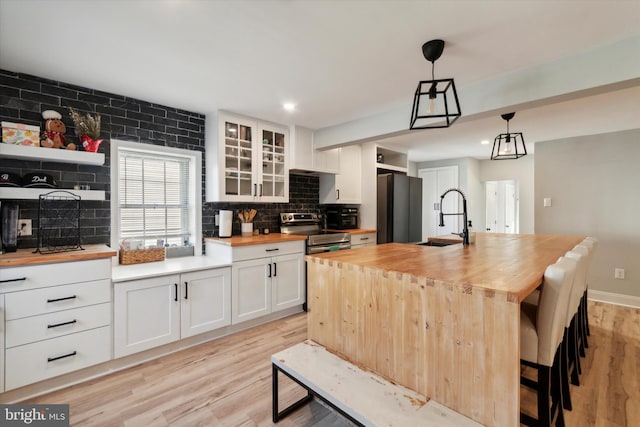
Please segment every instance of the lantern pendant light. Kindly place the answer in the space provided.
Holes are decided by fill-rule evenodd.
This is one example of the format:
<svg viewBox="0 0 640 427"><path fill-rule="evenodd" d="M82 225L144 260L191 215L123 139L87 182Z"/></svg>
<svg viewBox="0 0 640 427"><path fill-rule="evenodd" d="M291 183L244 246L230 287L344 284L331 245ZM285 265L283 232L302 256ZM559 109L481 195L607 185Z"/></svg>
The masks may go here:
<svg viewBox="0 0 640 427"><path fill-rule="evenodd" d="M500 134L495 138L492 151L491 160L517 159L528 154L527 153L526 148L522 133L509 133L509 121L515 116L515 112L504 114L500 116L507 122L507 133Z"/></svg>
<svg viewBox="0 0 640 427"><path fill-rule="evenodd" d="M458 98L453 79L435 79L434 72L435 62L441 55L444 49L445 41L437 39L426 42L422 47L423 54L426 59L431 62L432 79L420 81L416 90L414 97L410 126L411 130L418 129L441 128L449 127L461 116L461 112Z"/></svg>

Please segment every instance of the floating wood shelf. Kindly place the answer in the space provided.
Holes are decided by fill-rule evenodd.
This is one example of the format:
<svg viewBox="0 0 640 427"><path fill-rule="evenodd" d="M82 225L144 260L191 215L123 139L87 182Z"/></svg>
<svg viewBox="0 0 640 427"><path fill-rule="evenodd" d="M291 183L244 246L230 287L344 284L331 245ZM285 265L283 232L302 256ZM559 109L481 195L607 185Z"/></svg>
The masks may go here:
<svg viewBox="0 0 640 427"><path fill-rule="evenodd" d="M31 199L32 200L38 200L40 195L48 193L52 191L61 190L69 191L76 195L80 196L82 201L92 200L93 201L101 201L105 200L105 190L73 190L69 189L37 188L5 187L0 189L0 199L21 200Z"/></svg>
<svg viewBox="0 0 640 427"><path fill-rule="evenodd" d="M26 160L81 164L96 165L103 165L105 161L105 155L102 153L95 153L83 151L77 151L17 145L0 143L0 157Z"/></svg>

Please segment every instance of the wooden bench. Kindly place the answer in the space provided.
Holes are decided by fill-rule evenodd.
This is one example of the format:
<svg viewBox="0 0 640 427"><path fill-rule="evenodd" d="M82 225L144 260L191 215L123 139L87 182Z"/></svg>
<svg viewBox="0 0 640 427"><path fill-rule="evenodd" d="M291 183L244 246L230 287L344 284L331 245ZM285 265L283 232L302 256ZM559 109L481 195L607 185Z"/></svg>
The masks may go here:
<svg viewBox="0 0 640 427"><path fill-rule="evenodd" d="M323 347L309 340L272 355L273 405L273 422L275 423L311 400L315 396L322 400L358 426L393 426L476 427L480 424L436 402L427 399L421 394L390 382L370 372L364 370L329 352ZM307 390L307 395L283 410L279 412L278 403L278 375L280 371Z"/></svg>

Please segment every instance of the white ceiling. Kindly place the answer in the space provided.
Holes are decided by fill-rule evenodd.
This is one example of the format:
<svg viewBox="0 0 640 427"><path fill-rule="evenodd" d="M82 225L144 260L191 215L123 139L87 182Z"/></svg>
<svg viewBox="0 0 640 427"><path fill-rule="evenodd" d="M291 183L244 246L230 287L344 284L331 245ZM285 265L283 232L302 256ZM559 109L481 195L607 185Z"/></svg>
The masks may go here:
<svg viewBox="0 0 640 427"><path fill-rule="evenodd" d="M406 105L408 124L413 93L419 80L430 77L430 65L421 54L422 43L437 37L446 40L444 55L436 64L436 77L454 77L458 88L557 60L640 35L640 0L517 0L426 0L418 1L328 0L234 1L178 0L82 1L60 0L0 0L0 67L206 114L223 109L272 121L321 129ZM523 132L528 142L638 127L638 101L640 94L638 86L576 100L519 111L511 122L511 130ZM491 147L478 144L506 130L500 116L459 122L448 129L413 132L386 141L408 149L412 161L459 157L487 158ZM286 113L281 105L287 100L298 104L295 113ZM604 110L608 120L598 120Z"/></svg>

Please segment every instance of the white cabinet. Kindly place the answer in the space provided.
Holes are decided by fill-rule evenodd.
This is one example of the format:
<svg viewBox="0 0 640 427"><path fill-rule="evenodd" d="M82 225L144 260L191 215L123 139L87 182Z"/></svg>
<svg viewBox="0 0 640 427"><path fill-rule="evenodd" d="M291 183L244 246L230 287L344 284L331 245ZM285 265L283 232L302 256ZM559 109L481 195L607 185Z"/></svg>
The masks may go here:
<svg viewBox="0 0 640 427"><path fill-rule="evenodd" d="M289 196L288 161L289 151L289 133L286 127L224 112L220 112L217 116L213 115L207 119L206 128L212 130L206 134L207 188L207 201L266 202L288 202Z"/></svg>
<svg viewBox="0 0 640 427"><path fill-rule="evenodd" d="M290 169L293 173L296 170L311 172L334 173L339 173L339 149L327 150L323 151L315 150L313 140L314 137L313 130L295 125L290 127L289 131L290 139Z"/></svg>
<svg viewBox="0 0 640 427"><path fill-rule="evenodd" d="M110 360L112 356L111 323L111 259L95 260L5 268L0 271L0 292L1 326L4 336L1 341L5 347L0 356L4 358L0 370L4 369L4 390L10 390Z"/></svg>
<svg viewBox="0 0 640 427"><path fill-rule="evenodd" d="M161 276L118 283L114 284L114 357L121 357L166 344L191 336L226 326L230 323L230 268L220 268L187 273Z"/></svg>
<svg viewBox="0 0 640 427"><path fill-rule="evenodd" d="M4 333L4 323L5 325L4 318L4 295L0 293L0 393L4 392L4 357L5 352L4 345L5 340Z"/></svg>
<svg viewBox="0 0 640 427"><path fill-rule="evenodd" d="M288 242L242 246L230 246L207 241L206 254L221 262L232 262L232 324L236 324L288 308L302 305L306 302L305 285L305 267L304 260L305 244L304 240Z"/></svg>
<svg viewBox="0 0 640 427"><path fill-rule="evenodd" d="M351 146L339 148L339 162L340 166L339 173L335 175L324 174L320 176L320 204L360 204L362 196L361 157L361 147L358 145Z"/></svg>
<svg viewBox="0 0 640 427"><path fill-rule="evenodd" d="M355 248L367 246L375 246L377 243L377 232L372 232L373 233L353 234L351 236L351 244L352 248Z"/></svg>

